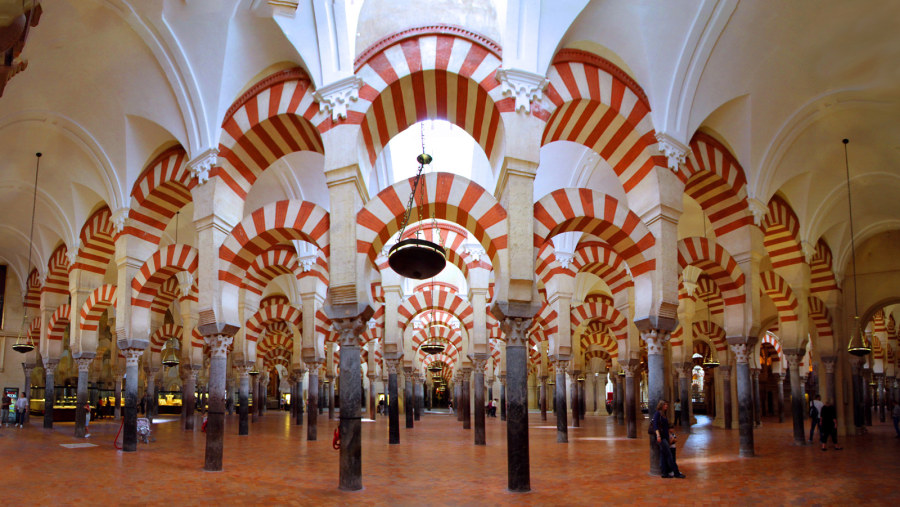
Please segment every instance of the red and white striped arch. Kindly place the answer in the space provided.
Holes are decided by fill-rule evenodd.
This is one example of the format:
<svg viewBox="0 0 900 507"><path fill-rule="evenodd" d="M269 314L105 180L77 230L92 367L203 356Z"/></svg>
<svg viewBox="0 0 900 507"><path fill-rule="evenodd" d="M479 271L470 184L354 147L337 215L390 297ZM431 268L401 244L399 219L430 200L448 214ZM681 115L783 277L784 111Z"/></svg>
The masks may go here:
<svg viewBox="0 0 900 507"><path fill-rule="evenodd" d="M283 321L302 329L302 314L301 310L291 305L281 304L274 304L261 308L247 320L245 337L247 341L256 342L265 325L272 321Z"/></svg>
<svg viewBox="0 0 900 507"><path fill-rule="evenodd" d="M40 315L39 315L32 319L27 332L27 336L33 343L37 343L40 339L40 328L42 323L42 319Z"/></svg>
<svg viewBox="0 0 900 507"><path fill-rule="evenodd" d="M289 299L285 295L281 294L273 294L265 297L261 300L259 304L259 308L275 304L282 304L289 305L290 303Z"/></svg>
<svg viewBox="0 0 900 507"><path fill-rule="evenodd" d="M185 271L196 277L198 265L198 250L188 245L180 244L173 244L162 248L153 253L141 267L132 280L132 306L149 308L159 292L161 285L173 277L177 272Z"/></svg>
<svg viewBox="0 0 900 507"><path fill-rule="evenodd" d="M817 335L820 338L830 339L833 335L833 330L831 322L831 317L826 306L822 300L815 296L809 296L808 299L809 304L808 313L815 326Z"/></svg>
<svg viewBox="0 0 900 507"><path fill-rule="evenodd" d="M609 334L601 333L594 333L590 334L583 334L581 344L583 350L587 351L595 346L599 347L611 357L616 358L618 351L618 344L616 339Z"/></svg>
<svg viewBox="0 0 900 507"><path fill-rule="evenodd" d="M415 293L406 299L398 308L398 323L401 330L405 329L419 313L433 309L442 310L455 316L460 321L462 326L471 331L474 319L473 310L468 301L456 294L440 290Z"/></svg>
<svg viewBox="0 0 900 507"><path fill-rule="evenodd" d="M784 357L782 348L781 344L777 338L773 334L769 333L764 333L764 334L760 341L760 349L762 352L762 345L767 344L772 347L776 354L777 360L783 362Z"/></svg>
<svg viewBox="0 0 900 507"><path fill-rule="evenodd" d="M833 256L830 248L825 240L820 238L816 245L815 252L811 261L810 268L810 292L814 294L826 293L835 290L839 290L833 270Z"/></svg>
<svg viewBox="0 0 900 507"><path fill-rule="evenodd" d="M572 329L576 329L584 323L591 320L598 320L607 326L612 334L619 340L627 338L627 319L616 308L611 305L603 303L591 302L572 307L571 312L571 323Z"/></svg>
<svg viewBox="0 0 900 507"><path fill-rule="evenodd" d="M101 316L107 309L116 305L117 291L115 285L105 284L93 290L83 305L80 312L80 329L88 331L96 331L98 327Z"/></svg>
<svg viewBox="0 0 900 507"><path fill-rule="evenodd" d="M546 286L554 276L574 277L577 273L569 267L563 267L555 255L555 246L551 239L542 245L538 250L535 265L535 272L538 279L542 281Z"/></svg>
<svg viewBox="0 0 900 507"><path fill-rule="evenodd" d="M430 216L460 225L470 232L486 251L489 259L496 263L498 252L507 247L506 211L492 195L479 185L463 177L447 173L430 173L424 175L418 184L424 185L424 201L422 197L422 187L416 192L415 205L420 206L425 216ZM386 188L367 202L357 215L357 252L366 254L374 264L383 247L400 228L405 212L407 200L412 188L413 177Z"/></svg>
<svg viewBox="0 0 900 507"><path fill-rule="evenodd" d="M437 223L439 236L435 232L431 222L421 222L407 228L402 239L414 238L417 232L422 239L440 244L445 248L447 261L457 267L462 272L464 277L468 277L468 270L472 268L481 268L491 271L493 266L484 259L476 258L465 249L468 241L468 231L457 225L441 221Z"/></svg>
<svg viewBox="0 0 900 507"><path fill-rule="evenodd" d="M239 197L244 197L261 173L275 161L291 152L310 151L325 154L319 129L311 123L319 108L314 102L310 81L301 68L295 68L280 71L261 80L235 101L228 111L223 122L218 154L221 166L214 171Z"/></svg>
<svg viewBox="0 0 900 507"><path fill-rule="evenodd" d="M702 321L698 322L693 322L693 328L694 336L705 336L713 343L717 351L720 352L726 351L728 346L725 336L725 331L715 323L708 321Z"/></svg>
<svg viewBox="0 0 900 507"><path fill-rule="evenodd" d="M431 118L444 119L455 124L470 134L482 148L489 159L493 160L500 149L503 134L501 113L514 110L514 98L503 99L501 85L494 76L501 63L499 51L481 37L456 27L430 27L401 34L376 45L375 50L364 52L356 62L356 73L365 83L359 93L359 101L350 104L347 121L361 124L362 141L372 165L392 137L417 122Z"/></svg>
<svg viewBox="0 0 900 507"><path fill-rule="evenodd" d="M69 295L69 265L67 248L65 244L60 244L53 252L48 260L47 273L47 277L41 292Z"/></svg>
<svg viewBox="0 0 900 507"><path fill-rule="evenodd" d="M196 302L198 299L198 281L196 278L187 297L182 295L177 278L174 275L161 284L149 307L150 313L157 314L164 314L170 307L173 301L191 301Z"/></svg>
<svg viewBox="0 0 900 507"><path fill-rule="evenodd" d="M113 226L111 220L111 212L107 206L103 206L91 215L82 228L80 235L80 247L71 269L79 269L103 276L115 253L114 236Z"/></svg>
<svg viewBox="0 0 900 507"><path fill-rule="evenodd" d="M219 279L237 287L241 286L248 270L255 259L275 245L286 244L293 240L303 240L313 244L323 251L326 258L329 254L329 232L330 222L328 212L314 203L304 201L284 200L268 204L256 210L235 227L219 249L219 256L226 268L219 271Z"/></svg>
<svg viewBox="0 0 900 507"><path fill-rule="evenodd" d="M572 267L578 272L592 273L602 279L610 289L612 294L616 294L622 290L633 286L633 281L621 257L605 243L597 241L588 241L579 243L572 261Z"/></svg>
<svg viewBox="0 0 900 507"><path fill-rule="evenodd" d="M698 279L697 283L698 287L695 291L695 301L702 301L709 309L711 315L720 315L724 313L725 302L718 285L704 272Z"/></svg>
<svg viewBox="0 0 900 507"><path fill-rule="evenodd" d="M66 327L70 324L71 308L69 304L65 304L59 306L52 314L47 324L48 332L46 337L50 340L62 340Z"/></svg>
<svg viewBox="0 0 900 507"><path fill-rule="evenodd" d="M614 198L586 188L566 188L557 190L540 199L534 206L534 247L538 249L548 240L562 232L581 232L597 236L622 257L634 278L655 269L655 259L646 256L644 252L648 251L656 242L652 234L636 215Z"/></svg>
<svg viewBox="0 0 900 507"><path fill-rule="evenodd" d="M182 326L170 323L166 323L159 327L150 337L151 351L157 353L161 352L167 340L174 338L180 342L181 342L183 334L183 330Z"/></svg>
<svg viewBox="0 0 900 507"><path fill-rule="evenodd" d="M687 237L678 242L678 256L679 268L683 269L690 265L701 269L714 281L721 291L725 305L736 305L743 304L746 300L744 289L745 276L735 261L722 246L715 242L706 238L696 237Z"/></svg>
<svg viewBox="0 0 900 507"><path fill-rule="evenodd" d="M685 183L685 192L699 204L709 218L717 237L723 235L742 227L753 223L747 202L746 176L743 169L737 160L725 146L713 137L701 131L697 131L690 143L691 151L682 171L677 171L676 175Z"/></svg>
<svg viewBox="0 0 900 507"><path fill-rule="evenodd" d="M542 145L561 140L575 142L593 150L606 160L619 178L626 192L630 192L654 167L667 167L666 158L659 153L648 100L642 89L620 69L605 59L587 52L573 49L563 49L556 56L548 74L549 83L545 95L553 105L547 111L550 115L542 137Z"/></svg>
<svg viewBox="0 0 900 507"><path fill-rule="evenodd" d="M193 178L187 165L187 155L182 146L178 145L166 150L150 162L135 182L131 195L131 208L128 215L131 222L124 227L122 233L142 239L155 245L159 243L167 225L177 211L192 201L191 189L197 184L197 180Z"/></svg>
<svg viewBox="0 0 900 507"><path fill-rule="evenodd" d="M798 320L797 310L798 302L789 285L785 280L773 271L769 270L760 274L763 292L771 299L775 306L778 313L779 322L789 322Z"/></svg>
<svg viewBox="0 0 900 507"><path fill-rule="evenodd" d="M275 245L255 258L251 264L242 283L241 288L261 296L266 287L275 277L285 274L289 274L299 278L302 273L296 252L292 246L286 245Z"/></svg>
<svg viewBox="0 0 900 507"><path fill-rule="evenodd" d="M786 201L776 194L768 203L768 212L763 223L764 239L764 244L772 262L773 268L787 267L805 262L800 245L799 234L799 221L794 211Z"/></svg>
<svg viewBox="0 0 900 507"><path fill-rule="evenodd" d="M420 347L428 340L435 338L446 340L450 347L455 350L452 354L457 354L462 348L462 335L460 331L456 329L452 329L444 326L435 326L431 328L416 329L412 336L412 341L414 349L420 352Z"/></svg>
<svg viewBox="0 0 900 507"><path fill-rule="evenodd" d="M40 276L36 268L29 273L26 284L26 292L24 300L24 304L25 308L36 309L40 309L40 297L41 289Z"/></svg>
<svg viewBox="0 0 900 507"><path fill-rule="evenodd" d="M608 370L611 366L611 360L617 358L617 354L610 353L605 350L595 349L585 353L584 360L586 367L592 359L599 358Z"/></svg>
<svg viewBox="0 0 900 507"><path fill-rule="evenodd" d="M293 346L293 338L289 330L288 332L268 332L262 340L257 344L257 355L265 355L271 352L280 352L284 354L288 357L292 356ZM287 323L282 322L278 325L283 325ZM270 326L267 330L272 329Z"/></svg>

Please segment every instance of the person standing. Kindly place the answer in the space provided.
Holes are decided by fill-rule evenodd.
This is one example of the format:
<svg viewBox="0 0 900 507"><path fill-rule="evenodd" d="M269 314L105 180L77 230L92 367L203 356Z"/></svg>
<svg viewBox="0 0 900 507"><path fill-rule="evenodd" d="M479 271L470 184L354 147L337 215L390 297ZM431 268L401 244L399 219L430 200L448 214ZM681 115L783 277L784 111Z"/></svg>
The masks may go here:
<svg viewBox="0 0 900 507"><path fill-rule="evenodd" d="M681 411L682 409L680 399L676 399L674 406L675 417L675 421L677 425L681 420Z"/></svg>
<svg viewBox="0 0 900 507"><path fill-rule="evenodd" d="M811 424L809 436L809 442L813 442L814 434L816 427L818 426L820 430L820 437L821 435L821 422L820 417L822 409L824 405L821 400L821 395L816 395L814 399L810 404L809 415Z"/></svg>
<svg viewBox="0 0 900 507"><path fill-rule="evenodd" d="M662 478L686 478L686 476L679 471L677 464L671 451L671 445L674 444L674 430L669 427L669 422L665 414L669 406L667 401L660 399L657 405L656 411L652 417L649 432L655 435L659 450L660 469Z"/></svg>
<svg viewBox="0 0 900 507"><path fill-rule="evenodd" d="M2 425L8 427L8 423L10 406L12 403L11 399L5 392L2 398L2 411L0 411L0 417L2 417Z"/></svg>
<svg viewBox="0 0 900 507"><path fill-rule="evenodd" d="M831 436L834 450L840 450L843 448L837 445L837 410L830 398L823 407L820 416L820 425L821 447L822 451L826 451L828 437Z"/></svg>
<svg viewBox="0 0 900 507"><path fill-rule="evenodd" d="M896 434L896 438L900 438L900 403L894 401L893 405L892 414L892 418L894 427Z"/></svg>
<svg viewBox="0 0 900 507"><path fill-rule="evenodd" d="M84 408L85 412L85 439L91 436L89 431L89 427L91 416L91 407L89 402L85 402Z"/></svg>
<svg viewBox="0 0 900 507"><path fill-rule="evenodd" d="M26 394L24 392L23 395L18 398L15 404L16 416L16 426L20 428L24 428L25 416L26 412L29 407L29 401Z"/></svg>

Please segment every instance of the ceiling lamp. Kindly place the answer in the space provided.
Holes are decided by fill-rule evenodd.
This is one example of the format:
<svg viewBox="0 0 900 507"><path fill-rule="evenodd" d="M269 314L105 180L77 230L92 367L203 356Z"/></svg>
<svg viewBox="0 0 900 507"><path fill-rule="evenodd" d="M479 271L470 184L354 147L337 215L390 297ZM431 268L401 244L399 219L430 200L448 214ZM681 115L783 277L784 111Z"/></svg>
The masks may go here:
<svg viewBox="0 0 900 507"><path fill-rule="evenodd" d="M25 354L31 352L35 347L33 339L28 332L28 319L27 312L23 303L23 321L15 343L12 347L14 351ZM30 274L31 262L31 257L33 245L33 234L36 204L36 198L39 169L39 164L42 153L36 153L35 180L33 195L32 212L28 252L28 261L26 265L26 272ZM27 296L27 287L26 289L26 298Z"/></svg>
<svg viewBox="0 0 900 507"><path fill-rule="evenodd" d="M166 343L166 351L163 355L162 360L162 364L167 367L171 367L176 366L180 363L176 350L177 346L177 342L174 338L170 338Z"/></svg>
<svg viewBox="0 0 900 507"><path fill-rule="evenodd" d="M432 363L428 368L429 371L435 374L439 373L443 370L443 366L439 363Z"/></svg>
<svg viewBox="0 0 900 507"><path fill-rule="evenodd" d="M260 374L259 370L258 370L256 364L254 363L252 369L247 373L252 376L256 376ZM327 378L326 377L325 383L329 382Z"/></svg>
<svg viewBox="0 0 900 507"><path fill-rule="evenodd" d="M425 353L430 355L439 354L445 350L446 346L443 340L435 339L433 338L425 343L419 348Z"/></svg>
<svg viewBox="0 0 900 507"><path fill-rule="evenodd" d="M843 139L845 159L845 167L847 183L849 221L853 272L854 304L855 308L854 325L848 344L848 351L851 355L858 356L866 356L872 352L871 344L865 334L860 322L858 305L857 270L855 250L855 240L853 223L849 165L848 159L847 146L849 139Z"/></svg>
<svg viewBox="0 0 900 507"><path fill-rule="evenodd" d="M710 340L710 346L707 354L702 363L703 367L708 368L715 368L721 365L719 362L712 354L712 340L711 336L707 336ZM706 302L707 308L707 332L712 333L711 324L711 315L710 304L712 293L707 294ZM704 223L704 235L705 233L705 221Z"/></svg>
<svg viewBox="0 0 900 507"><path fill-rule="evenodd" d="M446 252L443 246L419 237L421 228L416 231L415 237L403 239L403 235L408 224L416 194L419 188L424 166L430 164L433 160L431 156L424 152L424 125L422 131L422 152L417 158L419 165L418 169L409 198L399 236L400 241L389 249L388 260L390 266L395 272L404 277L420 280L432 277L442 271L446 264ZM417 219L421 220L423 216L421 202L425 200L425 187L423 182L421 186L422 194L420 203L417 209ZM432 214L432 220L435 232L437 232L436 220Z"/></svg>
<svg viewBox="0 0 900 507"><path fill-rule="evenodd" d="M712 369L720 366L720 362L712 355L711 347L707 355L704 359L702 363L703 367Z"/></svg>

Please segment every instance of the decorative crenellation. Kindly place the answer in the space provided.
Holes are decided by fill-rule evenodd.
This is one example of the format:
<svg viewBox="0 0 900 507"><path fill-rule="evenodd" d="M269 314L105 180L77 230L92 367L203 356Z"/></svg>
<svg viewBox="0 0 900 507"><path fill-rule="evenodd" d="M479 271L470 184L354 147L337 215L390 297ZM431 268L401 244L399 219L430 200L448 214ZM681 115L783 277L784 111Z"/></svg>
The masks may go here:
<svg viewBox="0 0 900 507"><path fill-rule="evenodd" d="M313 269L316 263L317 257L316 255L310 255L306 256L300 257L298 259L301 268L301 272L307 272Z"/></svg>
<svg viewBox="0 0 900 507"><path fill-rule="evenodd" d="M501 83L502 87L502 94L505 96L514 96L516 101L514 109L518 112L530 113L532 102L541 100L543 96L543 92L549 83L549 80L543 75L517 69L498 69L495 74L497 81Z"/></svg>
<svg viewBox="0 0 900 507"><path fill-rule="evenodd" d="M505 317L501 323L501 328L507 339L507 347L514 346L527 346L527 331L531 325L533 319L520 317Z"/></svg>
<svg viewBox="0 0 900 507"><path fill-rule="evenodd" d="M334 82L319 89L313 93L314 100L319 103L319 112L326 114L330 113L333 122L337 122L348 117L348 107L350 103L358 101L359 97L359 91L364 85L363 80L357 76L354 75Z"/></svg>
<svg viewBox="0 0 900 507"><path fill-rule="evenodd" d="M678 172L681 166L685 164L690 148L667 134L659 132L656 135L659 150L667 159L667 166L674 172Z"/></svg>
<svg viewBox="0 0 900 507"><path fill-rule="evenodd" d="M761 227L768 212L768 206L763 202L755 198L747 198L748 209L753 217L754 223L756 226Z"/></svg>
<svg viewBox="0 0 900 507"><path fill-rule="evenodd" d="M223 358L227 357L228 350L233 342L233 336L225 335L211 335L203 337L210 350L210 358Z"/></svg>
<svg viewBox="0 0 900 507"><path fill-rule="evenodd" d="M351 318L332 319L332 327L340 334L340 347L358 347L360 335L366 327L366 321L369 320L362 315L358 315Z"/></svg>
<svg viewBox="0 0 900 507"><path fill-rule="evenodd" d="M721 372L723 381L727 381L726 382L730 380L731 372L731 366L721 366L717 369Z"/></svg>
<svg viewBox="0 0 900 507"><path fill-rule="evenodd" d="M121 233L124 228L127 224L128 216L131 209L126 207L124 208L120 208L114 211L111 215L110 220L115 234Z"/></svg>
<svg viewBox="0 0 900 507"><path fill-rule="evenodd" d="M649 329L649 330L641 332L641 337L647 345L648 355L663 355L665 344L670 338L670 332L665 330Z"/></svg>
<svg viewBox="0 0 900 507"><path fill-rule="evenodd" d="M128 348L121 350L126 359L126 368L131 367L137 367L141 356L143 355L144 351L143 349Z"/></svg>
<svg viewBox="0 0 900 507"><path fill-rule="evenodd" d="M216 165L218 157L218 148L209 148L188 162L188 167L190 168L191 176L197 179L198 184L203 184L207 182L212 168Z"/></svg>
<svg viewBox="0 0 900 507"><path fill-rule="evenodd" d="M751 349L749 345L745 343L739 343L735 344L731 344L730 347L735 356L737 364L745 364L749 363L749 358Z"/></svg>

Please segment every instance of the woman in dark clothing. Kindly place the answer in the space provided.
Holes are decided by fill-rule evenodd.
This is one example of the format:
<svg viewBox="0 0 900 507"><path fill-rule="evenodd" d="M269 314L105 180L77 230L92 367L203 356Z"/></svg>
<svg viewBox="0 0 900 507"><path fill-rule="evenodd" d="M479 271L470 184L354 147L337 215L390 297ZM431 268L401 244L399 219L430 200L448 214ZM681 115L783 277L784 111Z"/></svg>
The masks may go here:
<svg viewBox="0 0 900 507"><path fill-rule="evenodd" d="M829 436L831 436L834 450L840 450L843 448L837 445L837 412L832 400L828 400L822 409L820 416L820 425L821 447L822 451L827 451L826 444Z"/></svg>
<svg viewBox="0 0 900 507"><path fill-rule="evenodd" d="M659 449L660 470L663 478L670 478L672 477L683 478L687 477L684 474L680 473L670 448L670 432L673 439L674 437L674 430L670 429L668 420L665 414L668 408L668 402L664 400L660 400L657 405L657 409L651 419L650 430L651 434L655 434Z"/></svg>

